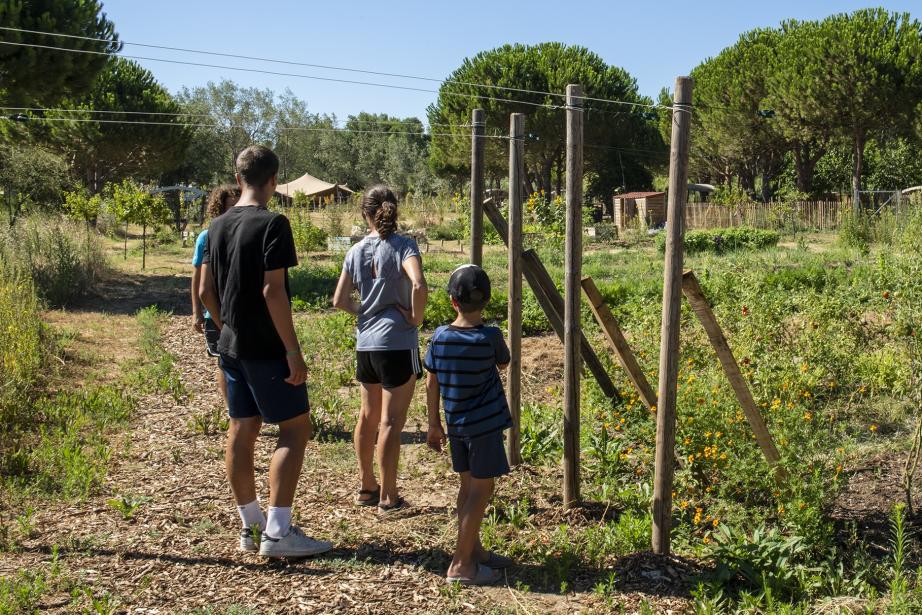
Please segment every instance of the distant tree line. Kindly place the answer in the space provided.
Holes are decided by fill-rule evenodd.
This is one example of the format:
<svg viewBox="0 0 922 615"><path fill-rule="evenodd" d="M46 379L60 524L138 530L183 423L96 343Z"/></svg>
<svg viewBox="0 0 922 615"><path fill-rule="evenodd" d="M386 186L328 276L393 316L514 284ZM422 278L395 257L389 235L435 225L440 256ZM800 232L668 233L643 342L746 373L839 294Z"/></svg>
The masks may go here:
<svg viewBox="0 0 922 615"><path fill-rule="evenodd" d="M894 189L922 183L922 25L907 14L890 13L880 8L833 15L819 21L786 21L778 27L755 30L742 34L738 42L698 65L690 74L694 78L691 175L698 180L740 190L766 200L780 194L812 195L865 189ZM668 114L661 113L660 129L666 139L671 128ZM672 94L664 89L659 102L670 103Z"/></svg>

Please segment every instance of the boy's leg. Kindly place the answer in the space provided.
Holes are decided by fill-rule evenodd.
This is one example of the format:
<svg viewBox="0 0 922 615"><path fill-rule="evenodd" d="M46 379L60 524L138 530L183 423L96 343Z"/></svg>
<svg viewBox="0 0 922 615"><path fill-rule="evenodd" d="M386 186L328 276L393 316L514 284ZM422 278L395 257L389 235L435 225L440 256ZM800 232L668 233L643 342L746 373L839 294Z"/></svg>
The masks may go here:
<svg viewBox="0 0 922 615"><path fill-rule="evenodd" d="M374 448L381 416L382 398L382 388L380 384L361 384L361 409L354 433L354 446L358 463L359 477L362 490L373 491L379 486L374 474Z"/></svg>
<svg viewBox="0 0 922 615"><path fill-rule="evenodd" d="M230 418L225 455L226 472L233 493L238 506L243 506L257 500L255 483L254 460L255 445L263 422L260 417L239 418Z"/></svg>
<svg viewBox="0 0 922 615"><path fill-rule="evenodd" d="M414 373L407 382L398 387L387 389L382 389L382 404L381 417L377 443L377 459L381 474L381 487L380 504L387 506L395 505L398 500L397 487L397 474L401 441L401 434L406 421L408 408L412 398L417 378Z"/></svg>
<svg viewBox="0 0 922 615"><path fill-rule="evenodd" d="M467 497L462 507L459 511L459 524L456 550L452 561L448 569L448 577L475 578L480 563L474 555L479 542L479 533L484 514L493 492L494 484L494 478L479 479L471 477Z"/></svg>
<svg viewBox="0 0 922 615"><path fill-rule="evenodd" d="M460 482L460 486L456 504L456 514L458 519L459 527L461 520L461 512L466 502L470 492L471 477L469 471L459 473ZM478 562L483 563L487 561L489 557L481 542L479 532L477 538L473 553L474 560Z"/></svg>

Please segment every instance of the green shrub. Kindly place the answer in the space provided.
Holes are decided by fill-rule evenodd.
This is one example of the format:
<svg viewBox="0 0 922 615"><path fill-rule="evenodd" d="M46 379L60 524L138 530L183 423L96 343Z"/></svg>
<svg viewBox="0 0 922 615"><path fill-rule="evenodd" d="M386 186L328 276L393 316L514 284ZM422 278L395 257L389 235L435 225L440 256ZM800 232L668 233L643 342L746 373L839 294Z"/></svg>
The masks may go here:
<svg viewBox="0 0 922 615"><path fill-rule="evenodd" d="M338 269L328 266L318 266L311 264L303 264L289 271L289 284L293 305L297 309L303 309L309 306L324 308L330 307L340 273Z"/></svg>
<svg viewBox="0 0 922 615"><path fill-rule="evenodd" d="M684 237L684 250L689 255L709 252L719 254L743 250L760 250L776 246L780 238L779 234L774 231L744 227L737 228L693 230L686 233ZM661 253L665 252L666 233L661 233L656 236L656 244Z"/></svg>
<svg viewBox="0 0 922 615"><path fill-rule="evenodd" d="M328 233L321 228L313 224L309 215L301 212L298 208L289 217L296 249L300 253L307 253L319 251L326 249Z"/></svg>
<svg viewBox="0 0 922 615"><path fill-rule="evenodd" d="M0 269L0 374L0 434L7 432L27 419L30 411L26 402L32 392L47 359L44 329L39 317L39 304L31 281L21 276L6 278ZM5 437L0 440L7 441Z"/></svg>
<svg viewBox="0 0 922 615"><path fill-rule="evenodd" d="M459 241L464 239L468 236L469 232L468 224L467 220L461 217L455 217L440 224L430 227L427 231L427 238L434 240L444 240ZM488 222L485 226L490 224Z"/></svg>
<svg viewBox="0 0 922 615"><path fill-rule="evenodd" d="M37 215L19 219L12 227L0 232L0 265L6 272L6 276L25 275L32 278L38 296L53 306L64 306L85 294L105 270L105 257L95 234L84 225L58 217Z"/></svg>

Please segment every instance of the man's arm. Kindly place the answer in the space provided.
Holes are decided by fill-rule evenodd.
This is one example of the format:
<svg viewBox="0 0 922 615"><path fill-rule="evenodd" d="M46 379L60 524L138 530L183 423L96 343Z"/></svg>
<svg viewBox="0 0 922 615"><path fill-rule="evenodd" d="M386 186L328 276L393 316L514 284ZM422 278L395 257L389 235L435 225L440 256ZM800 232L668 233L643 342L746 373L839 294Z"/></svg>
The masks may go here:
<svg viewBox="0 0 922 615"><path fill-rule="evenodd" d="M209 312L213 321L220 330L223 326L221 319L221 309L220 302L209 267L208 263L203 263L199 274L200 278L198 296L204 306Z"/></svg>
<svg viewBox="0 0 922 615"><path fill-rule="evenodd" d="M424 276L422 267L421 260L418 256L410 256L403 261L403 267L404 271L411 281L412 286L411 309L409 312L402 309L401 310L408 322L417 327L422 325L424 318L424 313L428 295L428 290Z"/></svg>
<svg viewBox="0 0 922 615"><path fill-rule="evenodd" d="M307 374L307 368L302 355L294 328L291 308L285 286L285 269L276 269L265 272L263 294L274 326L286 349L286 356L290 372L289 377L284 381L295 386L305 383Z"/></svg>
<svg viewBox="0 0 922 615"><path fill-rule="evenodd" d="M441 421L439 412L440 396L440 388L436 373L428 372L426 383L426 394L428 417L428 422L427 445L434 450L440 452L445 441L445 433Z"/></svg>
<svg viewBox="0 0 922 615"><path fill-rule="evenodd" d="M194 266L191 281L191 299L193 319L193 326L196 331L202 334L204 320L202 306L199 296L199 290L201 275L201 266Z"/></svg>
<svg viewBox="0 0 922 615"><path fill-rule="evenodd" d="M353 300L352 293L354 289L354 285L350 274L344 269L341 274L336 287L333 298L333 306L355 316L360 312L360 303Z"/></svg>

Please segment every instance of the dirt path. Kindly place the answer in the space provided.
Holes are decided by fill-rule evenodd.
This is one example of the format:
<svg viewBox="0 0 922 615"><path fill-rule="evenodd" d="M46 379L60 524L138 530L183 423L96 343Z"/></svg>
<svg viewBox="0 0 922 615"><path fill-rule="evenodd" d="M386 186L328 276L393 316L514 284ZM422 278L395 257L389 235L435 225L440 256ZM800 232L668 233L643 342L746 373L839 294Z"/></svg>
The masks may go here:
<svg viewBox="0 0 922 615"><path fill-rule="evenodd" d="M528 582L537 574L532 565L511 570L506 587L453 591L442 582L454 536L450 519L456 485L446 459L429 454L420 443L405 445L402 484L415 509L402 518L380 522L372 511L349 505L354 485L351 441L311 442L295 505L295 521L317 537L332 540L338 548L326 558L273 564L236 550L237 519L223 472L223 436L215 425L223 413L199 336L190 329L187 316L170 316L163 332L163 344L174 356L189 396L179 401L162 394L141 398L133 428L116 445L103 493L83 503L42 505L35 515L36 536L23 543L21 552L0 558L0 575L14 574L17 569L48 567L57 548L67 577L111 594L121 610L142 613L180 612L196 608L246 606L257 612L443 613L448 612L606 612L615 605L634 613L645 599L659 612L683 612L687 599L628 592L607 603L591 592L592 584L607 571L576 571L571 593L518 591L517 580ZM274 440L272 427L266 427L260 439L257 460L260 492L266 497L266 466ZM105 501L122 495L142 502L131 520L126 520ZM523 468L507 480L501 490L524 493L533 477ZM42 602L46 609L65 609L71 600L65 586ZM562 519L549 508L540 514L552 530Z"/></svg>

